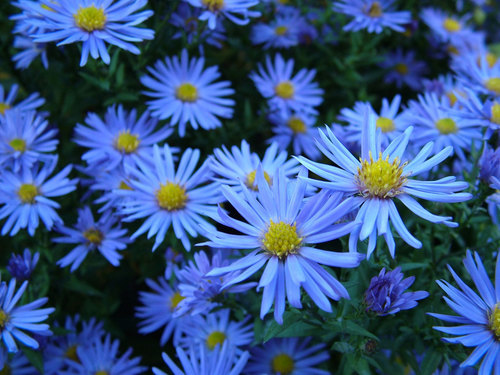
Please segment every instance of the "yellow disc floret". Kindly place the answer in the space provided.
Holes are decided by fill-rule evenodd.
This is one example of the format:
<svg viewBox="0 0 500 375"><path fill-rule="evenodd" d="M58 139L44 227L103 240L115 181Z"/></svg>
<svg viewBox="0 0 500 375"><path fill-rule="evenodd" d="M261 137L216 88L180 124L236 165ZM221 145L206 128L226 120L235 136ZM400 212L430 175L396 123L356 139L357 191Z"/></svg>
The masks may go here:
<svg viewBox="0 0 500 375"><path fill-rule="evenodd" d="M441 134L445 135L455 133L459 130L454 120L450 118L441 118L435 122L435 125L437 129Z"/></svg>
<svg viewBox="0 0 500 375"><path fill-rule="evenodd" d="M169 211L175 211L184 208L188 197L187 196L185 188L176 183L168 182L165 184L160 184L160 188L156 192L156 196L158 204L160 207Z"/></svg>
<svg viewBox="0 0 500 375"><path fill-rule="evenodd" d="M375 18L381 17L383 12L382 13L382 8L380 2L376 1L374 1L370 6L367 13L370 17Z"/></svg>
<svg viewBox="0 0 500 375"><path fill-rule="evenodd" d="M174 293L170 299L170 310L173 311L183 299L185 299L184 295L183 297L178 291Z"/></svg>
<svg viewBox="0 0 500 375"><path fill-rule="evenodd" d="M500 340L500 311L499 304L497 304L492 311L489 316L489 322L491 331L496 335L497 340Z"/></svg>
<svg viewBox="0 0 500 375"><path fill-rule="evenodd" d="M35 198L38 194L38 190L36 186L33 184L22 184L19 189L17 193L19 197L23 203L31 204L35 202Z"/></svg>
<svg viewBox="0 0 500 375"><path fill-rule="evenodd" d="M287 124L290 129L295 133L305 133L306 131L306 126L303 120L298 117L293 116L288 120Z"/></svg>
<svg viewBox="0 0 500 375"><path fill-rule="evenodd" d="M20 138L13 138L9 143L10 146L16 151L22 152L26 151L26 141Z"/></svg>
<svg viewBox="0 0 500 375"><path fill-rule="evenodd" d="M86 240L92 244L99 245L102 241L104 237L103 233L98 229L94 228L91 228L83 232L83 237L84 236Z"/></svg>
<svg viewBox="0 0 500 375"><path fill-rule="evenodd" d="M131 134L129 129L125 131L121 131L115 140L115 148L121 151L129 154L135 152L139 146L140 142L139 138L137 134Z"/></svg>
<svg viewBox="0 0 500 375"><path fill-rule="evenodd" d="M247 176L245 182L246 186L251 189L255 191L258 191L258 187L255 183L256 175L256 170L255 170L247 174ZM267 181L268 185L272 185L272 180L268 173L265 171L263 172L265 180Z"/></svg>
<svg viewBox="0 0 500 375"><path fill-rule="evenodd" d="M382 157L382 153L379 153L378 160L374 161L370 151L369 160L361 160L361 168L358 168L358 173L356 176L356 182L362 195L365 196L383 198L392 198L401 192L400 189L406 182L406 176L402 176L405 163L401 167L399 158L395 158L392 162L389 162L389 155L384 160Z"/></svg>
<svg viewBox="0 0 500 375"><path fill-rule="evenodd" d="M176 90L176 98L184 102L193 102L197 101L198 97L198 91L196 87L192 84L188 82L185 82L178 86Z"/></svg>
<svg viewBox="0 0 500 375"><path fill-rule="evenodd" d="M104 370L98 370L100 371L96 371L94 375L109 375L108 371Z"/></svg>
<svg viewBox="0 0 500 375"><path fill-rule="evenodd" d="M486 55L486 61L488 64L489 68L493 68L493 66L497 63L498 59L498 57L492 53L490 52L489 51Z"/></svg>
<svg viewBox="0 0 500 375"><path fill-rule="evenodd" d="M9 320L9 316L4 310L0 309L0 332L3 330L6 324Z"/></svg>
<svg viewBox="0 0 500 375"><path fill-rule="evenodd" d="M224 342L226 338L226 336L224 332L218 331L214 331L207 337L206 342L207 345L210 350L213 350L218 343L221 347Z"/></svg>
<svg viewBox="0 0 500 375"><path fill-rule="evenodd" d="M202 4L206 7L211 11L214 12L218 11L222 9L224 5L224 0L202 0Z"/></svg>
<svg viewBox="0 0 500 375"><path fill-rule="evenodd" d="M11 107L8 103L0 102L0 114L4 115L6 110L10 109Z"/></svg>
<svg viewBox="0 0 500 375"><path fill-rule="evenodd" d="M271 366L274 373L278 373L282 375L286 375L291 374L294 369L295 366L294 361L288 354L282 353L277 355L272 359L272 363Z"/></svg>
<svg viewBox="0 0 500 375"><path fill-rule="evenodd" d="M495 94L500 95L500 77L492 77L494 78L490 78L484 82L485 86L488 90L489 90L494 92Z"/></svg>
<svg viewBox="0 0 500 375"><path fill-rule="evenodd" d="M500 103L496 102L494 102L491 108L491 120L493 123L500 124Z"/></svg>
<svg viewBox="0 0 500 375"><path fill-rule="evenodd" d="M287 33L288 29L288 27L286 26L277 26L275 29L275 34L279 36L285 35Z"/></svg>
<svg viewBox="0 0 500 375"><path fill-rule="evenodd" d="M71 345L66 351L64 355L67 358L79 363L81 363L79 357L77 353L77 345Z"/></svg>
<svg viewBox="0 0 500 375"><path fill-rule="evenodd" d="M403 63L399 63L395 65L394 68L398 73L404 75L408 74L409 70L407 65Z"/></svg>
<svg viewBox="0 0 500 375"><path fill-rule="evenodd" d="M119 189L126 190L133 190L133 188L128 185L125 181L120 181L119 188Z"/></svg>
<svg viewBox="0 0 500 375"><path fill-rule="evenodd" d="M93 32L95 30L102 30L105 26L107 18L103 8L98 8L94 5L86 7L80 7L74 16L75 24L81 29L89 32Z"/></svg>
<svg viewBox="0 0 500 375"><path fill-rule="evenodd" d="M381 129L383 133L390 132L391 132L395 130L395 126L393 120L389 118L383 117L378 117L376 121L376 127Z"/></svg>
<svg viewBox="0 0 500 375"><path fill-rule="evenodd" d="M460 23L456 20L448 17L443 22L443 27L449 32L455 32L460 31L461 27Z"/></svg>
<svg viewBox="0 0 500 375"><path fill-rule="evenodd" d="M262 242L263 248L273 255L283 258L292 253L295 253L302 243L303 238L298 235L295 222L293 225L280 221L275 223L271 220L268 228L263 237Z"/></svg>
<svg viewBox="0 0 500 375"><path fill-rule="evenodd" d="M276 95L284 99L291 99L294 95L294 86L292 82L288 81L282 81L275 86L275 91Z"/></svg>

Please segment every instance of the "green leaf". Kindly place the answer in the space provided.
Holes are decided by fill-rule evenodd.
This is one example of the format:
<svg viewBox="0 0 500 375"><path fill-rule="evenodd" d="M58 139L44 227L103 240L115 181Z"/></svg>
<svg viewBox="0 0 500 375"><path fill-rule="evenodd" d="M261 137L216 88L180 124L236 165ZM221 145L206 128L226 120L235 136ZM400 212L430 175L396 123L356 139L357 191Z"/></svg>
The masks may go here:
<svg viewBox="0 0 500 375"><path fill-rule="evenodd" d="M441 353L438 352L433 350L429 350L431 351L428 351L423 360L420 369L420 374L425 375L429 375L433 373L441 362Z"/></svg>
<svg viewBox="0 0 500 375"><path fill-rule="evenodd" d="M63 284L67 289L81 293L90 296L98 296L102 297L104 294L89 284L83 281L78 279L75 275L71 275L69 281Z"/></svg>
<svg viewBox="0 0 500 375"><path fill-rule="evenodd" d="M36 351L26 347L22 347L22 350L26 357L33 366L42 374L44 374L44 363L42 353L38 351Z"/></svg>

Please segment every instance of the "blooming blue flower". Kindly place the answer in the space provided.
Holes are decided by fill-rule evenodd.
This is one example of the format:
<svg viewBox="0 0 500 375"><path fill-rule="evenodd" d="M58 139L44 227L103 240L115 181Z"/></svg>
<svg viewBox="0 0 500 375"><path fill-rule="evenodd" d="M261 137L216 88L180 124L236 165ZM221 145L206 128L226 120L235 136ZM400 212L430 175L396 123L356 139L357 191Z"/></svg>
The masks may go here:
<svg viewBox="0 0 500 375"><path fill-rule="evenodd" d="M87 126L78 123L75 129L75 142L79 145L90 149L81 158L86 161L95 169L95 165L101 165L106 170L112 170L121 164L135 163L139 160L144 160L150 153L150 147L154 144L162 142L172 133L172 128L165 126L154 132L158 121L150 117L150 113L146 111L137 120L137 110L127 112L120 104L118 107L112 106L108 108L103 121L96 113L89 113L85 121Z"/></svg>
<svg viewBox="0 0 500 375"><path fill-rule="evenodd" d="M22 256L18 255L12 254L7 266L7 269L14 278L19 281L24 281L29 279L37 264L40 257L40 253L36 252L32 257L30 250L26 248L24 251Z"/></svg>
<svg viewBox="0 0 500 375"><path fill-rule="evenodd" d="M286 151L282 151L278 153L278 144L274 143L268 147L262 159L255 153L251 152L249 144L244 140L242 140L240 149L236 146L232 146L230 151L224 146L220 149L214 149L214 155L209 158L210 162L210 167L215 175L213 179L223 184L231 186L237 191L241 191L241 182L254 192L258 190L256 177L257 169L260 165L268 183L272 184L272 182L279 169L283 169L285 176L290 177L296 175L299 169L298 162L294 159L287 160L288 155Z"/></svg>
<svg viewBox="0 0 500 375"><path fill-rule="evenodd" d="M223 292L222 287L224 283L234 277L239 276L240 272L231 273L220 277L208 277L207 273L216 268L227 266L230 262L226 259L223 259L220 251L217 251L210 260L205 252L201 251L194 254L194 262L190 261L186 266L180 269L176 270L176 276L179 283L178 288L180 293L183 298L177 306L174 316L178 316L188 313L192 315L210 312L215 306L220 306L220 302L216 302L215 298ZM256 283L246 283L224 290L232 293L242 293L257 285Z"/></svg>
<svg viewBox="0 0 500 375"><path fill-rule="evenodd" d="M419 90L422 85L422 76L427 72L427 66L425 62L415 60L415 51L410 51L405 53L399 48L395 51L387 54L382 62L379 66L389 70L384 79L384 82L390 84L394 83L398 89L405 85L409 86L412 90Z"/></svg>
<svg viewBox="0 0 500 375"><path fill-rule="evenodd" d="M259 91L268 101L271 110L279 110L284 111L288 110L301 111L312 113L318 112L314 108L322 103L323 90L319 87L317 83L312 81L316 73L316 69L308 70L303 67L296 75L292 77L294 62L293 58L286 62L278 52L274 59L274 66L269 55L266 59L265 69L260 63L258 66L258 72L252 72L250 76Z"/></svg>
<svg viewBox="0 0 500 375"><path fill-rule="evenodd" d="M326 375L330 374L329 372L315 367L330 358L323 344L310 345L311 338L275 338L265 343L260 347L256 347L251 350L251 360L245 368L245 374L252 375L268 374L269 375L280 375L284 374L291 375Z"/></svg>
<svg viewBox="0 0 500 375"><path fill-rule="evenodd" d="M446 96L449 102L449 106L453 107L457 101L457 92L460 96L464 95L462 86L456 82L455 78L450 74L440 75L435 79L423 79L423 86L424 92L434 93L441 99L442 96Z"/></svg>
<svg viewBox="0 0 500 375"><path fill-rule="evenodd" d="M179 368L166 353L162 353L162 357L174 375L200 375L211 374L240 375L247 362L249 357L249 353L245 351L238 357L236 356L233 348L226 344L220 346L216 346L214 350L210 351L201 343L197 346L191 346L189 351L185 352L180 346L176 348L177 355L181 363L182 369ZM156 375L167 375L166 373L153 366L152 372Z"/></svg>
<svg viewBox="0 0 500 375"><path fill-rule="evenodd" d="M421 206L412 196L432 201L443 202L462 202L471 198L472 194L460 192L468 187L467 182L459 182L452 176L433 181L423 181L410 178L428 171L448 157L454 151L450 145L429 159L433 146L432 142L427 143L410 161L404 155L414 127L409 127L404 133L395 139L382 151L380 144L380 131L376 131L376 117L367 110L363 130L361 144L361 158L357 160L327 127L326 132L320 131L319 148L336 166L311 161L299 156L299 161L315 174L327 180L323 181L307 179L312 185L338 192L344 192L347 196L346 202L352 201L359 209L355 220L363 224L350 233L349 250L356 251L358 239L362 240L369 238L367 253L368 258L376 247L377 235L383 235L391 253L394 257L395 245L390 222L404 241L417 249L423 245L408 231L399 214L393 199L397 198L414 213L424 219L436 223L442 223L450 227L455 227L459 224L450 221L451 217L434 215Z"/></svg>
<svg viewBox="0 0 500 375"><path fill-rule="evenodd" d="M40 219L49 231L56 222L63 222L54 209L59 208L59 204L49 198L64 195L76 189L77 179L68 179L67 176L72 168L70 164L54 176L48 179L48 177L55 169L57 162L57 156L41 167L38 163L29 169L23 169L17 173L5 171L0 175L0 220L8 217L3 226L1 234L4 235L8 233L13 237L21 228L27 228L30 236L34 235Z"/></svg>
<svg viewBox="0 0 500 375"><path fill-rule="evenodd" d="M33 110L21 110L16 108L6 112L4 116L0 116L0 164L10 168L16 173L21 167L30 168L38 161L46 162L54 156L46 154L56 150L58 140L54 138L57 134L57 129L47 129L48 123L44 116L39 115Z"/></svg>
<svg viewBox="0 0 500 375"><path fill-rule="evenodd" d="M440 9L434 8L424 8L421 12L420 16L421 20L425 23L438 38L440 41L445 43L450 42L454 42L466 37L474 31L466 25L466 23L470 17L469 15L461 17L446 14L445 12Z"/></svg>
<svg viewBox="0 0 500 375"><path fill-rule="evenodd" d="M47 55L46 44L44 43L37 43L33 42L33 39L27 36L17 35L14 39L13 43L13 47L22 50L14 55L12 59L17 69L27 69L36 58L40 56L41 61L45 69L48 69L49 64Z"/></svg>
<svg viewBox="0 0 500 375"><path fill-rule="evenodd" d="M97 250L115 267L119 265L122 255L118 251L125 249L130 240L127 236L127 230L121 228L120 224L116 225L118 221L118 217L114 216L111 210L105 212L97 222L96 222L88 205L78 211L78 220L73 229L56 223L55 231L63 235L62 237L53 238L52 241L58 243L78 244L78 245L56 263L61 267L65 267L71 265L70 271L72 272L77 269L90 252Z"/></svg>
<svg viewBox="0 0 500 375"><path fill-rule="evenodd" d="M438 284L449 297L444 297L446 302L458 316L434 313L427 314L447 322L459 324L451 327L443 326L437 326L433 329L455 336L442 339L450 343L459 343L467 347L476 347L466 360L462 362L461 367L473 366L483 357L478 373L482 375L500 373L500 364L499 360L500 344L499 340L500 330L500 262L497 258L495 282L495 287L491 282L479 255L475 251L473 259L472 252L468 250L463 262L478 291L479 295L462 280L448 264L448 268L460 289L455 287L445 280L436 280Z"/></svg>
<svg viewBox="0 0 500 375"><path fill-rule="evenodd" d="M491 182L491 178L493 177L500 180L500 147L494 150L486 143L482 156L479 160L479 175L480 179L489 184Z"/></svg>
<svg viewBox="0 0 500 375"><path fill-rule="evenodd" d="M201 216L213 216L216 212L215 203L220 202L220 195L215 183L206 184L211 176L209 165L205 162L195 173L196 165L200 157L200 152L189 148L185 150L175 171L171 148L166 144L162 149L155 144L153 157L150 164L139 162L137 168L130 171L132 177L128 183L132 190L121 189L117 192L127 199L123 201L124 206L121 211L124 221L131 221L141 218L148 218L130 238L134 239L148 230L148 238L156 235L153 251L163 242L167 231L172 224L176 236L188 251L191 246L188 234L194 238L201 232L216 229Z"/></svg>
<svg viewBox="0 0 500 375"><path fill-rule="evenodd" d="M417 305L417 301L426 297L430 294L426 291L408 292L404 292L414 283L415 277L413 276L405 279L400 267L398 267L393 270L386 273L385 267L380 271L379 275L372 278L369 286L365 293L365 302L368 310L372 311L381 316L394 314L402 310L411 309Z"/></svg>
<svg viewBox="0 0 500 375"><path fill-rule="evenodd" d="M18 352L16 340L29 347L35 349L39 347L38 342L23 331L36 333L43 336L48 336L52 335L49 325L40 323L48 318L48 315L56 310L53 308L39 308L47 302L48 298L41 298L27 304L20 306L16 306L23 295L28 285L28 281L24 281L19 289L15 292L16 283L16 279L11 279L8 285L4 282L0 285L0 320L1 336L3 341L9 352Z"/></svg>
<svg viewBox="0 0 500 375"><path fill-rule="evenodd" d="M4 115L6 111L15 108L19 109L20 111L24 111L35 110L39 107L45 103L45 99L41 98L38 93L34 93L30 94L27 98L17 103L13 103L15 102L19 87L17 84L13 84L10 89L9 93L6 95L4 87L0 83L0 115Z"/></svg>
<svg viewBox="0 0 500 375"><path fill-rule="evenodd" d="M211 29L216 29L217 19L221 17L225 17L238 25L245 25L249 23L249 17L259 17L262 13L248 9L258 4L259 0L183 0L195 7L201 8L203 11L199 17L200 20L208 21L208 27Z"/></svg>
<svg viewBox="0 0 500 375"><path fill-rule="evenodd" d="M150 9L135 13L147 4L147 0L59 0L55 2L51 0L42 0L32 5L33 12L38 12L42 17L36 17L32 19L32 24L44 29L33 35L35 43L57 42L59 46L82 41L82 50L80 66L84 66L87 62L89 54L95 59L100 57L106 65L110 63L110 56L107 50L106 44L111 44L135 54L139 54L140 50L130 42L137 42L154 38L154 31L150 29L135 27L154 14Z"/></svg>
<svg viewBox="0 0 500 375"><path fill-rule="evenodd" d="M220 118L232 118L233 112L234 100L225 97L234 93L229 81L213 82L221 76L217 67L210 67L203 71L205 57L189 59L187 50L182 49L180 61L176 55L172 58L166 57L164 61L158 60L153 67L147 68L150 75L141 76L141 83L152 91L145 91L144 94L156 99L147 102L153 115L162 119L170 118L171 125L179 124L179 135L183 138L188 122L195 130L199 127L208 130L222 126Z"/></svg>
<svg viewBox="0 0 500 375"><path fill-rule="evenodd" d="M346 31L358 31L366 28L369 33L374 32L378 34L382 32L385 27L401 32L405 31L404 25L410 23L412 14L408 11L394 11L392 7L395 0L341 0L333 3L333 10L351 16L355 18L342 29Z"/></svg>
<svg viewBox="0 0 500 375"><path fill-rule="evenodd" d="M357 267L365 256L354 252L347 253L322 250L310 246L331 240L351 232L358 223L340 224L332 225L352 210L352 202L341 202L341 194L319 193L304 201L306 190L305 169L300 170L300 179L295 181L292 188L286 188L290 182L281 169L275 177L271 188L267 183L260 167L257 172L258 192L254 195L243 185L242 194L238 194L234 189L224 185L220 188L225 197L245 221L232 218L220 209L215 219L226 226L244 234L232 234L216 231L205 234L210 240L207 245L220 248L243 249L255 249L230 265L210 271L207 276L217 276L236 271L242 271L241 274L228 280L222 287L226 288L247 279L265 265L258 289L264 287L260 315L263 319L274 303L274 319L282 325L285 306L285 295L292 307L302 308L300 290L302 286L318 307L325 311L332 311L330 302L327 297L336 300L350 297L344 286L320 265L348 268Z"/></svg>
<svg viewBox="0 0 500 375"><path fill-rule="evenodd" d="M177 344L186 349L193 345L204 344L210 350L214 350L218 343L221 347L224 342L236 349L236 355L241 353L241 348L250 344L253 339L253 324L248 322L250 317L242 321L237 322L230 319L230 309L225 309L214 312L198 315L190 319L184 320L179 327L181 335Z"/></svg>
<svg viewBox="0 0 500 375"><path fill-rule="evenodd" d="M472 53L460 55L452 60L451 68L456 72L458 81L478 94L485 94L492 97L500 97L500 60L497 58L490 58L491 54L485 52L478 54Z"/></svg>
<svg viewBox="0 0 500 375"><path fill-rule="evenodd" d="M32 365L26 356L20 351L10 356L6 349L2 347L0 350L0 371L5 374L26 375L39 375L39 373Z"/></svg>

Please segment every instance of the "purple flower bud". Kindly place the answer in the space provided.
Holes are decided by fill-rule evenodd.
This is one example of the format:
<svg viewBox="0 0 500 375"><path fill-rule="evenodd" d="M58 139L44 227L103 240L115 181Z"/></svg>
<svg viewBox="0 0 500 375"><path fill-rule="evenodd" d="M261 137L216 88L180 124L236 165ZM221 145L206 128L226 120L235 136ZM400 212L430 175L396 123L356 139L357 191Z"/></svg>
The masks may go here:
<svg viewBox="0 0 500 375"><path fill-rule="evenodd" d="M480 179L487 183L491 183L491 177L496 177L494 178L500 179L500 147L494 150L490 147L487 144L479 161L480 170L479 175Z"/></svg>
<svg viewBox="0 0 500 375"><path fill-rule="evenodd" d="M7 266L7 269L10 273L17 281L23 281L29 279L35 267L38 262L40 255L37 251L32 258L31 253L29 249L25 249L23 255L24 256L12 254Z"/></svg>

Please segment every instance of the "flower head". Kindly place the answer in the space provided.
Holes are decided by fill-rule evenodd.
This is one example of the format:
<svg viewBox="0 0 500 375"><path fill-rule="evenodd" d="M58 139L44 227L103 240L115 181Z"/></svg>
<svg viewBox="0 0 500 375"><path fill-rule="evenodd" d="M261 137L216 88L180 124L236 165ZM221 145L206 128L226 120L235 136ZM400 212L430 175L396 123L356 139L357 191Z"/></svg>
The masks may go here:
<svg viewBox="0 0 500 375"><path fill-rule="evenodd" d="M25 99L17 103L13 103L15 102L19 87L17 84L13 84L8 94L6 95L3 85L0 85L0 115L4 115L8 110L16 108L20 111L26 111L35 110L39 107L45 103L45 99L41 98L38 93L33 93Z"/></svg>
<svg viewBox="0 0 500 375"><path fill-rule="evenodd" d="M33 257L29 249L25 249L22 256L18 255L12 254L8 264L7 269L14 278L19 281L24 281L29 279L37 264L40 257L40 253L36 252Z"/></svg>
<svg viewBox="0 0 500 375"><path fill-rule="evenodd" d="M185 0L191 5L202 9L202 13L200 14L199 19L204 21L208 21L208 27L211 29L215 29L220 20L221 17L226 17L231 21L239 25L245 25L249 23L249 17L259 17L262 13L256 11L248 9L258 4L259 0Z"/></svg>
<svg viewBox="0 0 500 375"><path fill-rule="evenodd" d="M420 90L422 83L422 77L427 70L427 66L425 62L416 60L414 51L404 52L400 49L399 49L386 55L383 62L379 64L382 68L386 68L388 71L384 79L384 82L390 84L395 84L397 88L401 88L404 84L415 90Z"/></svg>

